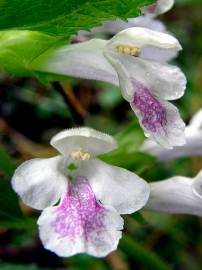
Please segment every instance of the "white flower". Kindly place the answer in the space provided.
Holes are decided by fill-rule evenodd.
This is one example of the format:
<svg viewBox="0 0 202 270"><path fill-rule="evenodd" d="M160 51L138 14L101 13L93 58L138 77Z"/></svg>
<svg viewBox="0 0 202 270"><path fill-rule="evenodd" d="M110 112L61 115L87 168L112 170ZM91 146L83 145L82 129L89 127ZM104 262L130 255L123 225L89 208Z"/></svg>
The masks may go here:
<svg viewBox="0 0 202 270"><path fill-rule="evenodd" d="M143 180L136 175L124 169L109 165L95 158L95 156L115 149L117 145L113 138L110 136L89 128L75 128L59 132L51 141L51 145L55 147L60 153L58 156L46 159L34 159L23 163L16 171L12 179L12 186L26 204L32 207L43 211L38 220L39 229L41 241L46 248L61 256L67 257L78 253L85 252L91 255L99 257L107 255L108 253L117 248L123 226L123 220L119 214L128 214L140 209L146 204L149 194L149 185Z"/></svg>
<svg viewBox="0 0 202 270"><path fill-rule="evenodd" d="M164 50L179 51L181 47L177 39L170 35L154 31L145 28L135 27L121 31L110 40L94 39L78 44L64 46L44 54L32 63L31 68L35 70L73 76L77 77L104 81L120 86L123 96L130 104L133 110L137 116L146 136L156 141L165 147L170 148L176 145L182 145L185 143L184 136L184 124L180 117L177 108L166 100L174 100L180 98L184 93L186 82L185 76L178 67L155 61L155 52ZM146 59L145 55L145 49L153 47L154 60L150 54L150 59Z"/></svg>
<svg viewBox="0 0 202 270"><path fill-rule="evenodd" d="M156 3L152 4L153 5L146 6L142 8L142 13L145 14L153 16L159 15L164 13L170 10L173 6L175 1L173 0L157 0Z"/></svg>
<svg viewBox="0 0 202 270"><path fill-rule="evenodd" d="M72 42L83 42L92 38L102 38L106 39L110 37L110 35L114 35L123 30L128 28L135 27L142 27L161 32L169 34L172 33L168 32L164 24L160 21L155 19L156 16L161 14L171 9L174 3L174 0L158 0L155 4L143 7L142 10L142 15L138 17L132 18L128 18L126 21L119 19L108 21L104 21L101 26L94 27L88 31L82 30L78 31L77 35L73 35L71 38ZM156 48L151 47L147 48L147 46L144 50L144 57L148 59L152 56L151 60L152 59L159 62L167 62L171 60L177 56L178 51L174 50L156 50Z"/></svg>
<svg viewBox="0 0 202 270"><path fill-rule="evenodd" d="M163 161L164 160L170 160L181 157L196 156L202 156L202 110L199 110L193 117L190 122L190 124L186 127L185 132L186 145L175 147L176 148L170 150L166 149L155 143L155 142L148 139L144 142L141 148L142 151L150 154L154 156L159 160Z"/></svg>
<svg viewBox="0 0 202 270"><path fill-rule="evenodd" d="M147 204L144 209L171 213L190 214L195 215L202 216L202 170L195 178L190 178L181 176L177 176L158 182L154 182L150 184L151 188L150 196Z"/></svg>

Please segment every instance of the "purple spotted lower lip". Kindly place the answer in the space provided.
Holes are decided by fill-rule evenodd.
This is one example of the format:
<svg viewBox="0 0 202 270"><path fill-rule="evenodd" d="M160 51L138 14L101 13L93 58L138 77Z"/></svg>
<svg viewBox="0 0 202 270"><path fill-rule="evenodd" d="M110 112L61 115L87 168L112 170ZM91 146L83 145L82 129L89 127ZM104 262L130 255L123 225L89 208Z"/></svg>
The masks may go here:
<svg viewBox="0 0 202 270"><path fill-rule="evenodd" d="M55 220L52 225L59 238L67 237L72 238L83 237L87 241L98 241L100 236L99 233L105 230L105 218L107 211L104 207L97 202L94 194L86 177L78 177L73 183L69 183L68 191L66 193L60 206L56 211L56 216Z"/></svg>
<svg viewBox="0 0 202 270"><path fill-rule="evenodd" d="M139 82L135 80L131 80L134 86L135 92L134 94L132 103L139 112L142 118L142 125L149 131L154 133L161 129L165 127L167 123L166 110L161 104L150 92L146 87Z"/></svg>

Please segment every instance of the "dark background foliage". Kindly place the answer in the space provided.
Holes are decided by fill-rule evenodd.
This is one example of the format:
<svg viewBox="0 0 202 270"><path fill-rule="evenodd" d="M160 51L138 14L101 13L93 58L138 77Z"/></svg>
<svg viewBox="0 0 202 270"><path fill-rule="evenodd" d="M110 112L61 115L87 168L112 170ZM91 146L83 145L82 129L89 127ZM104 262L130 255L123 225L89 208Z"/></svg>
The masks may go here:
<svg viewBox="0 0 202 270"><path fill-rule="evenodd" d="M57 83L45 85L35 78L29 77L15 77L2 70L0 74L0 211L0 270L20 270L59 269L78 270L83 269L102 270L157 269L202 270L202 222L200 218L186 215L172 215L147 212L143 212L124 217L126 223L124 234L117 251L102 259L98 259L85 255L78 255L68 259L59 258L42 247L37 234L36 221L39 213L25 206L22 202L18 203L18 198L10 187L9 180L16 166L25 160L37 157L52 157L55 153L48 143L52 135L62 129L74 126L88 125L116 136L121 148L117 152L101 157L106 161L129 169L137 173L148 181L154 181L175 175L184 175L192 177L202 168L202 159L198 157L184 158L173 161L161 163L156 161L153 157L139 152L139 148L144 139L142 132L127 102L122 99L119 89L110 85L98 82L70 79L61 85ZM184 49L175 62L182 68L188 79L186 94L176 103L184 119L187 123L191 116L202 107L202 8L200 0L178 0L174 9L160 17L182 43ZM65 30L62 26L56 34L60 35L64 34ZM6 19L5 13L0 20L1 28ZM20 24L19 17L9 23L11 27L14 22ZM52 27L48 32L55 33L56 29ZM103 19L106 11L103 6ZM33 28L43 30L42 24L41 28ZM126 14L131 16L132 12ZM94 21L89 25L93 26Z"/></svg>

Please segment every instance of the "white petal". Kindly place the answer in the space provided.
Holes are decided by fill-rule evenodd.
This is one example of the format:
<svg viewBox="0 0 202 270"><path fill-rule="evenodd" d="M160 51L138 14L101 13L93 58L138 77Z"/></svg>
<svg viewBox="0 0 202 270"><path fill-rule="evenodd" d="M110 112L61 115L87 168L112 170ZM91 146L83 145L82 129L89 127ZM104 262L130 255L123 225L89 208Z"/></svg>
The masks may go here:
<svg viewBox="0 0 202 270"><path fill-rule="evenodd" d="M143 27L162 32L166 32L166 30L165 26L162 22L158 20L154 20L154 19L148 16L138 16L140 17L130 18L126 21L119 19L108 21L103 22L102 25L102 26L92 28L90 31L90 32L79 31L80 34L97 34L95 33L109 34L113 35L125 29L133 27Z"/></svg>
<svg viewBox="0 0 202 270"><path fill-rule="evenodd" d="M117 248L118 242L121 236L121 231L123 228L123 220L117 212L112 208L103 206L97 202L94 194L86 178L80 177L76 181L69 185L69 189L68 190L62 199L60 205L56 207L49 207L43 211L38 221L41 241L46 248L54 252L58 255L64 257L68 257L80 253L84 253L84 252L97 257L102 257L106 255Z"/></svg>
<svg viewBox="0 0 202 270"><path fill-rule="evenodd" d="M130 26L128 27L144 27L153 30L161 32L165 32L166 34L166 28L164 24L160 20L156 20L148 16L138 16L140 17L130 18L128 20Z"/></svg>
<svg viewBox="0 0 202 270"><path fill-rule="evenodd" d="M134 93L134 88L129 86L126 80L129 80L133 78L140 82L148 88L150 92L156 96L166 100L174 100L179 98L183 96L186 86L186 78L182 72L178 67L166 64L163 64L152 61L141 59L137 57L128 56L115 53L105 53L109 60L117 71L120 78L120 73L124 68L123 74L120 79L120 83L122 90L123 95L130 100Z"/></svg>
<svg viewBox="0 0 202 270"><path fill-rule="evenodd" d="M141 52L140 57L147 59L152 60L159 62L167 62L171 60L177 56L178 55L178 51L177 50L169 49L164 49L152 46L146 46L142 48ZM143 27L160 32L167 33L165 34L174 35L167 31L167 30L165 26L161 21L153 19L151 16L139 16L139 17L128 19L128 27L126 28L133 27ZM121 28L120 31L122 30Z"/></svg>
<svg viewBox="0 0 202 270"><path fill-rule="evenodd" d="M152 60L159 62L168 62L170 61L178 55L178 50L170 49L164 49L152 46L145 46L142 50L140 56L142 58ZM165 26L161 21L153 19L151 16L142 16L129 20L130 24L134 23L134 26L145 27L156 31L165 33L173 36L173 34L168 31Z"/></svg>
<svg viewBox="0 0 202 270"><path fill-rule="evenodd" d="M202 169L195 178L192 184L192 189L196 196L202 200Z"/></svg>
<svg viewBox="0 0 202 270"><path fill-rule="evenodd" d="M105 56L106 57L117 72L119 80L119 83L123 97L128 101L130 101L134 93L134 89L132 84L131 84L129 71L123 64L121 60L123 60L124 58L127 59L128 57L129 56L125 55L122 56L117 53L111 52L108 50L106 50L103 52ZM136 63L136 62L134 62L134 66ZM125 60L124 59L124 64L125 64ZM134 60L136 61L136 59Z"/></svg>
<svg viewBox="0 0 202 270"><path fill-rule="evenodd" d="M126 21L124 21L120 19L115 19L117 20L107 21L103 22L101 26L92 28L90 32L91 33L93 34L98 33L109 34L113 35L119 32L124 29L131 27L133 27Z"/></svg>
<svg viewBox="0 0 202 270"><path fill-rule="evenodd" d="M157 15L164 13L170 10L174 4L174 0L156 0L158 1L154 4L147 6L146 5L143 9L142 7L142 13L147 14L153 14L154 16Z"/></svg>
<svg viewBox="0 0 202 270"><path fill-rule="evenodd" d="M67 179L63 174L60 165L63 160L61 156L57 156L57 157L45 159L33 159L25 162L20 166L16 170L12 178L12 186L15 191L19 194L25 204L29 206L40 210L52 205L56 203L60 198L62 193L66 190L67 184Z"/></svg>
<svg viewBox="0 0 202 270"><path fill-rule="evenodd" d="M190 123L185 129L185 136L186 144L182 146L175 147L174 149L166 149L155 143L154 141L148 140L145 141L141 148L142 151L145 152L149 153L153 155L162 161L165 160L170 160L175 159L180 157L197 156L202 156L202 125L202 111L200 110L199 112L195 114L195 115L190 122Z"/></svg>
<svg viewBox="0 0 202 270"><path fill-rule="evenodd" d="M112 206L121 214L128 214L136 211L142 208L145 204L148 199L149 193L149 187L147 183L142 179L135 174L125 169L114 166L109 165L101 161L96 159L92 159L84 163L82 163L79 169L78 174L84 176L88 179L97 199L100 200L103 205L107 205Z"/></svg>
<svg viewBox="0 0 202 270"><path fill-rule="evenodd" d="M143 143L140 149L143 153L144 152L148 153L156 157L160 160L161 160L161 154L163 157L165 153L166 156L166 153L171 151L173 150L167 149L165 148L160 145L154 141L150 139L146 139ZM177 148L174 148L174 152L175 150Z"/></svg>
<svg viewBox="0 0 202 270"><path fill-rule="evenodd" d="M88 79L105 81L117 85L118 81L117 75L111 66L105 58L102 53L103 49L106 45L107 41L99 39L93 39L88 41L77 44L69 45L62 46L54 49L55 50L48 51L41 56L36 59L31 65L32 69L37 71L48 72L58 74L71 76Z"/></svg>
<svg viewBox="0 0 202 270"><path fill-rule="evenodd" d="M117 144L113 137L104 133L98 131L91 128L86 127L83 127L79 128L73 128L62 131L57 134L52 138L50 143L54 147L61 153L67 156L73 151L71 150L79 149L83 150L89 153L90 153L91 156L95 156L104 153L109 152L117 148Z"/></svg>
<svg viewBox="0 0 202 270"><path fill-rule="evenodd" d="M121 45L135 47L141 48L147 46L152 46L163 49L171 49L177 51L181 50L182 48L177 39L171 35L156 31L147 28L139 27L133 27L124 30L115 35L106 45L108 49L112 49L115 50L117 45Z"/></svg>
<svg viewBox="0 0 202 270"><path fill-rule="evenodd" d="M195 156L202 156L202 132L200 131L196 132L195 130L191 135L190 128L189 129L189 133L187 133L188 129L186 127L185 132L185 138L186 144L181 146L178 146L173 149L166 149L159 145L154 142L155 141L147 140L145 141L141 148L142 151L145 152L149 153L156 157L160 160L162 161L167 160L171 160L182 157Z"/></svg>
<svg viewBox="0 0 202 270"><path fill-rule="evenodd" d="M142 53L141 51L140 57L144 59L153 60L161 63L168 62L177 57L178 53L177 51L170 49L165 50L163 49L158 48L150 46L149 46L142 48Z"/></svg>
<svg viewBox="0 0 202 270"><path fill-rule="evenodd" d="M202 199L195 195L192 189L193 179L188 178L180 176L176 176L166 180L151 183L151 191L149 199L145 209L165 212L174 213L190 214L195 215L202 216Z"/></svg>
<svg viewBox="0 0 202 270"><path fill-rule="evenodd" d="M140 80L142 83L149 87L150 91L156 96L162 99L169 100L174 100L182 97L186 88L186 78L182 71L176 66L165 64L158 63L153 61L148 61L141 59L139 59L139 68L145 69L146 73L146 77L145 81L142 75L142 80Z"/></svg>
<svg viewBox="0 0 202 270"><path fill-rule="evenodd" d="M157 4L156 11L155 10L156 14L161 14L166 12L172 8L174 4L175 1L173 0L157 0Z"/></svg>
<svg viewBox="0 0 202 270"><path fill-rule="evenodd" d="M196 112L194 116L192 118L189 124L189 125L193 130L193 128L197 130L198 128L198 130L202 130L202 109L200 109L200 110Z"/></svg>

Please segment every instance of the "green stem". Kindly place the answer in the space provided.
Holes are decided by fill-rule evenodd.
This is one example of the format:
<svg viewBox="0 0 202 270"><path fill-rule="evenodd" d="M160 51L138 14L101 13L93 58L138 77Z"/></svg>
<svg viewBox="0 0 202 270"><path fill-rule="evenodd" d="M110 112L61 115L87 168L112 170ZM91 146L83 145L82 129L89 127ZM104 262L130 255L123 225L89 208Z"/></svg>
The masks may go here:
<svg viewBox="0 0 202 270"><path fill-rule="evenodd" d="M125 234L124 234L120 242L120 249L124 251L130 257L139 263L143 265L146 269L155 270L170 270L171 268L159 257L151 251L147 250L140 244L135 241L129 236Z"/></svg>

